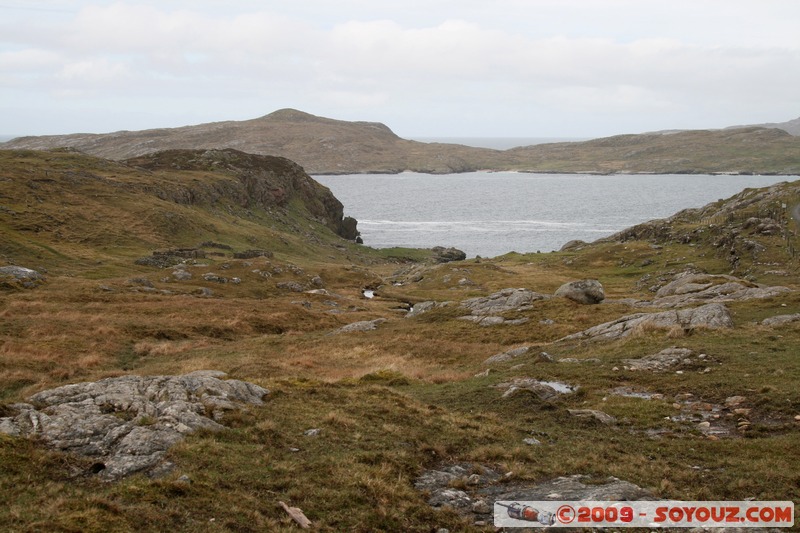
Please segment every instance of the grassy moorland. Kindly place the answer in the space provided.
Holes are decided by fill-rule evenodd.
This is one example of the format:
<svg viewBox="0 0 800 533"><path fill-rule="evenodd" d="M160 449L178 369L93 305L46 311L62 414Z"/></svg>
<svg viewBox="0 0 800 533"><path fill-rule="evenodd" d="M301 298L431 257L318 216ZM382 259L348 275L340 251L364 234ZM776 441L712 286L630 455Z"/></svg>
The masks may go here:
<svg viewBox="0 0 800 533"><path fill-rule="evenodd" d="M319 531L494 531L448 509L432 509L412 482L423 470L447 463L470 462L513 472L505 480L534 483L579 473L599 482L612 475L646 488L657 498L684 500L800 500L800 360L800 322L770 327L759 323L766 317L800 313L797 225L787 213L800 199L798 184L748 191L735 198L627 230L613 238L561 252L433 264L419 251L377 251L342 240L297 197L280 206L235 202L235 173L216 169L145 169L68 152L8 152L0 152L0 265L13 264L42 271L47 279L32 289L3 279L0 296L0 417L35 392L61 385L127 374L155 375L214 369L270 389L266 404L227 417L228 432L196 432L167 453L176 470L158 479L139 474L110 484L92 475L89 460L52 451L36 441L0 435L0 529L7 531L296 531L277 501L301 508ZM559 341L562 337L639 310L624 299L653 300L653 291L687 269L795 289L774 298L728 302L735 326L729 330L641 328L623 339L595 342ZM503 314L505 318L528 318L524 324L483 327L462 320L458 302L509 287L524 287L549 295L568 280L598 278L605 288L607 302L589 307L558 297ZM668 372L628 371L624 360L649 355L676 345L707 356ZM496 386L518 376L578 385L578 391L547 402L529 393L504 398ZM200 247L207 257L186 260L191 279L176 279L172 269L134 263L157 249ZM732 396L744 396L739 412L718 411L731 431L711 436L697 428L702 404L721 406ZM388 319L373 331L331 335L341 325L379 318ZM570 416L568 409L600 409L618 420L612 425ZM532 346L530 354L487 368L485 358L521 346ZM410 319L404 316L409 304L430 300L455 302ZM618 386L664 395L648 400L611 394ZM237 260L231 254L252 248L268 254ZM542 362L540 352L583 363ZM304 289L324 288L327 293L293 292L292 283ZM543 443L535 447L522 442L532 434ZM364 287L377 291L373 300L362 297ZM316 438L303 435L310 428L321 429Z"/></svg>

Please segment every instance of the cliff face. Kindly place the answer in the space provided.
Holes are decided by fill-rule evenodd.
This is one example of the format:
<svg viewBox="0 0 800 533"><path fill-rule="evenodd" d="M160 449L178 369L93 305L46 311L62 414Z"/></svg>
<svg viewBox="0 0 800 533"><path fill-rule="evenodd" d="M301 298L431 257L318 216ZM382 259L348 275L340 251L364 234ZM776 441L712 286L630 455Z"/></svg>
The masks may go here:
<svg viewBox="0 0 800 533"><path fill-rule="evenodd" d="M215 202L222 196L232 199L242 207L286 207L292 201L299 201L308 212L322 222L338 235L349 240L355 239L359 235L354 220L343 216L343 206L330 190L314 180L297 164L283 157L279 157L249 154L232 149L218 150L169 150L126 160L125 164L148 170L222 172L237 178L240 187L226 187L222 184L215 184L211 187L194 184L173 188L167 193L174 202L182 203Z"/></svg>
<svg viewBox="0 0 800 533"><path fill-rule="evenodd" d="M343 206L328 189L312 179L296 164L283 158L251 155L231 150L203 150L162 152L122 162L106 160L67 150L49 151L0 151L0 262L19 264L42 260L75 265L90 257L97 261L118 262L119 254L108 252L108 257L100 257L104 250L126 249L132 255L144 255L155 249L194 247L205 241L222 242L236 250L287 250L314 256L345 244L334 235L353 240L357 237L356 221L343 216Z"/></svg>

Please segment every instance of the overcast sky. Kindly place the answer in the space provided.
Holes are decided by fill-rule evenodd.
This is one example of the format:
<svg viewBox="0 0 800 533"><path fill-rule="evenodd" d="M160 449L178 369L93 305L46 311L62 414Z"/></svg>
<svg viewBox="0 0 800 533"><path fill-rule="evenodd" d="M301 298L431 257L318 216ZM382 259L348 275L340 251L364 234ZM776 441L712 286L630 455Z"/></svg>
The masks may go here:
<svg viewBox="0 0 800 533"><path fill-rule="evenodd" d="M800 117L800 0L253 0L0 0L0 134L28 135L129 130L255 118L287 106L330 118L383 122L403 137L591 137L677 128L709 128L740 124L783 121Z"/></svg>

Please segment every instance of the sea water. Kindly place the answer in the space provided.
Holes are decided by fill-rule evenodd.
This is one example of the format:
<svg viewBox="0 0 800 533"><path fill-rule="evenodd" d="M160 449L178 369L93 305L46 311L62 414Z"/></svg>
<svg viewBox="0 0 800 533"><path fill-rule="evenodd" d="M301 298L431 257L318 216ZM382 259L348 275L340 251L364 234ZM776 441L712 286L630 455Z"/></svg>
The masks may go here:
<svg viewBox="0 0 800 533"><path fill-rule="evenodd" d="M437 175L406 173L394 175L359 175L315 176L316 180L328 187L345 206L345 214L356 218L365 244L378 248L452 246L465 251L468 256L494 257L513 251L522 253L557 250L570 240L593 241L648 220L668 217L685 208L699 207L722 198L727 198L749 187L761 187L798 178L793 176L670 175L611 175L537 174L506 172L477 172L461 174Z"/></svg>

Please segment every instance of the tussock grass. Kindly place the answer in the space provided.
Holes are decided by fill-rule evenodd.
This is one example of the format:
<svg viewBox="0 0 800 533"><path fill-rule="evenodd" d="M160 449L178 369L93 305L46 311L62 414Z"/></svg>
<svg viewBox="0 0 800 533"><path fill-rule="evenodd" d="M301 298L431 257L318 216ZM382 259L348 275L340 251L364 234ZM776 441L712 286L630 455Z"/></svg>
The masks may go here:
<svg viewBox="0 0 800 533"><path fill-rule="evenodd" d="M97 212L84 213L79 196L65 197L66 207L47 202L40 188L17 195L9 207L27 215L1 228L0 260L23 259L30 267L47 269L48 281L32 291L8 290L0 294L0 417L36 391L69 383L131 373L153 375L216 369L271 389L266 405L228 416L228 432L194 434L167 454L177 468L161 480L138 476L107 485L88 474L92 462L49 451L35 441L0 436L1 530L14 531L296 531L277 501L301 507L319 531L479 531L451 510L432 510L412 483L422 470L450 462L472 461L512 473L509 480L535 483L562 475L585 474L598 483L611 475L639 484L663 499L799 500L798 440L800 323L771 328L758 324L766 317L800 312L800 292L728 305L737 327L728 331L643 329L621 340L595 343L555 342L564 336L639 310L616 299L652 299L652 287L691 267L711 273L730 273L731 265L705 237L690 245L680 242L601 242L579 251L506 256L437 266L406 263L419 257L350 246L327 236L298 212L249 214L224 205L191 209L147 202L132 210L130 196L91 201ZM610 301L591 307L556 298L535 303L530 310L505 313L506 318L527 318L525 325L484 328L461 320L460 301L508 287L523 287L550 294L566 281L599 278ZM268 247L275 256L250 260L214 257L189 267L193 279L179 282L166 270L132 264L156 246L196 245L202 238L244 248ZM689 393L695 402L723 405L728 396L744 395L751 430L711 441L693 424L664 419L690 410L673 405ZM797 264L787 257L783 237L754 236L769 246L761 259L743 258L737 275L798 288ZM14 171L23 177L24 165L47 164L87 170L118 180L145 179L115 164L101 170L80 155L48 156L28 154ZM504 399L498 384L520 377L578 385L577 391L546 402L523 392ZM692 362L662 373L625 371L625 359L645 357L672 346L692 349ZM127 227L78 231L79 224L98 223L122 209L137 214ZM397 307L425 300L454 303L409 320ZM570 416L567 409L599 409L617 418L616 426ZM388 319L372 332L330 335L343 325L378 318ZM529 354L487 368L484 359L518 346L531 346ZM295 282L307 289L318 274L329 294L298 293L276 287L278 282ZM611 395L618 386L665 395L663 399L644 400ZM556 358L578 358L579 363L542 363L537 356L544 350ZM242 281L224 284L203 279L208 272ZM368 301L360 293L366 287L377 289L378 297ZM127 281L133 278L148 278L154 289ZM38 202L40 214L27 213L27 202ZM529 435L541 440L541 447L522 443ZM214 291L211 297L195 296L202 287ZM422 280L406 280L410 267ZM317 437L304 436L313 427L321 430ZM469 278L474 285L458 286L460 278ZM176 219L184 229L171 235ZM401 286L388 285L400 277L407 282Z"/></svg>

